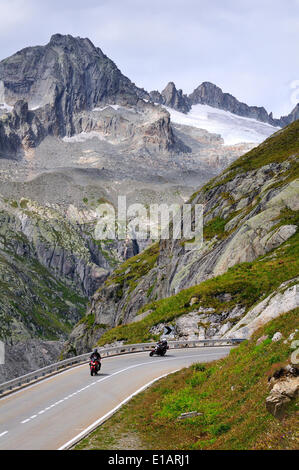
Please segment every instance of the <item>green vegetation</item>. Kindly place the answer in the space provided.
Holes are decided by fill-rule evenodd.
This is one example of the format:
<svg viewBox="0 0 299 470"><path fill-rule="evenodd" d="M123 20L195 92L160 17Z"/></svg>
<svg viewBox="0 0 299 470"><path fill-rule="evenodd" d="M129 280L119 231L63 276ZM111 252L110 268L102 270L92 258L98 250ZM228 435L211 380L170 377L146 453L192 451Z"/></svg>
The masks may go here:
<svg viewBox="0 0 299 470"><path fill-rule="evenodd" d="M280 130L266 140L260 145L244 155L231 164L224 172L221 177L217 177L213 179L203 187L203 191L207 192L211 189L224 184L230 181L239 173L256 170L266 165L273 163L282 163L288 160L291 165L285 173L284 182L292 181L299 176L299 165L298 161L299 147L299 122L298 120L281 130ZM194 200L198 192L190 200ZM280 185L281 181L276 184Z"/></svg>
<svg viewBox="0 0 299 470"><path fill-rule="evenodd" d="M183 290L174 296L145 305L137 314L140 314L148 310L153 310L151 314L141 321L133 324L119 326L108 331L102 336L99 342L99 346L119 340L131 343L146 342L154 338L150 331L151 327L162 322L170 322L182 315L194 310L194 305L190 307L190 300L195 297L199 299L196 307L214 308L216 313L222 313L224 308L228 310L233 308L236 304L249 308L279 287L283 282L295 278L299 271L299 235L297 231L288 241L272 252L255 260L251 263L242 263L231 268L224 274L215 278L207 280L199 285ZM231 300L224 305L219 296L224 293L231 294Z"/></svg>
<svg viewBox="0 0 299 470"><path fill-rule="evenodd" d="M263 449L298 449L298 401L290 404L283 421L278 421L266 410L265 401L268 394L267 379L276 369L287 363L291 355L290 342L283 343L295 329L299 329L299 308L272 321L255 333L252 339L233 349L227 358L206 364L198 364L161 380L148 390L135 397L106 423L76 446L76 450L87 449L126 449L129 441L133 449L225 449L240 450ZM183 412L198 411L199 416L182 420L177 419ZM278 342L272 342L271 338L276 331L280 331L284 338ZM270 335L268 339L257 346L256 341L263 335ZM294 339L299 339L298 331Z"/></svg>
<svg viewBox="0 0 299 470"><path fill-rule="evenodd" d="M226 237L225 226L227 223L229 221L219 217L216 217L206 224L205 223L203 234L205 240L209 240L213 238L215 235L219 239L225 238Z"/></svg>
<svg viewBox="0 0 299 470"><path fill-rule="evenodd" d="M87 329L107 329L108 327L108 325L95 323L95 314L89 314L81 319L79 323L79 324L83 324L85 325Z"/></svg>
<svg viewBox="0 0 299 470"><path fill-rule="evenodd" d="M75 322L79 320L85 313L87 303L87 299L77 293L75 289L59 280L37 261L11 254L8 258L0 254L0 337L3 339L11 337L11 324L13 320L23 325L29 334L48 340L56 340L68 336ZM20 330L22 336L25 331Z"/></svg>
<svg viewBox="0 0 299 470"><path fill-rule="evenodd" d="M122 294L122 288L125 286L129 286L129 291L132 292L136 287L140 278L144 276L155 266L159 253L159 243L155 243L146 250L140 254L130 259L121 265L121 267L115 271L111 277L106 281L106 285L114 284L118 284L120 288L120 297Z"/></svg>

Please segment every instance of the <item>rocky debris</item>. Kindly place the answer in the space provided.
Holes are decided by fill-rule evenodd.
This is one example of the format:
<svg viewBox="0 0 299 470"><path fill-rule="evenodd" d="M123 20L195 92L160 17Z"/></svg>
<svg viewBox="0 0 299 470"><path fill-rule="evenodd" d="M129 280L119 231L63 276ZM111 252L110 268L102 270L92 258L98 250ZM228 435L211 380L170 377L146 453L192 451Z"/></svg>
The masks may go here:
<svg viewBox="0 0 299 470"><path fill-rule="evenodd" d="M174 321L173 326L174 329L173 334L173 339L178 340L185 340L187 341L220 338L233 327L233 323L228 320L244 316L245 308L236 305L232 310L225 311L221 314L215 314L215 310L212 308L207 308L201 307L197 310L181 316ZM150 332L155 335L162 335L166 324L160 323L150 329ZM141 320L142 315L135 317L137 321Z"/></svg>
<svg viewBox="0 0 299 470"><path fill-rule="evenodd" d="M280 369L274 373L272 377L269 377L268 382L270 390L271 390L269 395L266 399L266 406L267 410L277 418L280 419L284 417L286 407L290 402L298 396L299 390L299 368L290 365Z"/></svg>
<svg viewBox="0 0 299 470"><path fill-rule="evenodd" d="M287 344L289 342L293 341L293 340L295 336L298 331L298 329L295 329L295 331L289 335L289 336L284 342L284 344Z"/></svg>
<svg viewBox="0 0 299 470"><path fill-rule="evenodd" d="M19 342L15 344L5 344L5 364L0 366L0 383L5 382L47 366L56 362L59 362L61 353L64 346L64 341L43 341L36 339L32 339L25 342Z"/></svg>
<svg viewBox="0 0 299 470"><path fill-rule="evenodd" d="M163 334L166 324L163 323L159 323L161 324L156 325L151 328L150 329L150 333L156 336L161 335Z"/></svg>
<svg viewBox="0 0 299 470"><path fill-rule="evenodd" d="M192 412L182 413L178 418L178 420L182 420L190 418L194 418L198 416L203 416L203 413L199 413L199 412L194 411Z"/></svg>
<svg viewBox="0 0 299 470"><path fill-rule="evenodd" d="M259 338L258 339L256 342L256 345L259 345L268 339L268 335L264 335Z"/></svg>
<svg viewBox="0 0 299 470"><path fill-rule="evenodd" d="M212 309L200 309L199 311L191 312L178 318L175 323L175 327L176 335L177 339L189 340L206 339L207 331L211 324L210 316L215 311Z"/></svg>
<svg viewBox="0 0 299 470"><path fill-rule="evenodd" d="M282 334L279 332L277 332L273 335L272 340L274 342L279 342L282 338Z"/></svg>

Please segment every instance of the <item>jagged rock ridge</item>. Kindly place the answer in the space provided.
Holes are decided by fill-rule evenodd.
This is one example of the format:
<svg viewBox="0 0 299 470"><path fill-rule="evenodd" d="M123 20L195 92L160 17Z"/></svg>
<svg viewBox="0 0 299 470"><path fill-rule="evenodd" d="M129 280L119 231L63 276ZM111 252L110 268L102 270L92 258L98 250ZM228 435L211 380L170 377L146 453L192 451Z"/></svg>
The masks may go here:
<svg viewBox="0 0 299 470"><path fill-rule="evenodd" d="M293 122L299 118L299 104L297 104L293 111L288 115L275 120L272 113L268 113L264 107L250 106L241 102L229 93L224 93L221 88L210 82L204 82L200 85L189 95L183 94L183 90L177 90L174 83L170 82L162 92L154 91L150 93L151 99L155 102L167 106L183 113L187 113L191 110L192 106L197 104L208 105L244 117L255 119L259 121L264 122L276 127L284 127Z"/></svg>

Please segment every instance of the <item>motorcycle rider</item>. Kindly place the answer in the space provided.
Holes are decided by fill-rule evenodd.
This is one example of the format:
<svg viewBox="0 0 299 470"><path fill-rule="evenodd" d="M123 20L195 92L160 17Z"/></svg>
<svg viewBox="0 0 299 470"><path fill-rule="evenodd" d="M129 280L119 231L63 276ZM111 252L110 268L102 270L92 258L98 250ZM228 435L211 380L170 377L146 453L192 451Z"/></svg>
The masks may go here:
<svg viewBox="0 0 299 470"><path fill-rule="evenodd" d="M167 350L167 348L168 344L166 339L162 339L164 340L160 340L157 344L158 348Z"/></svg>

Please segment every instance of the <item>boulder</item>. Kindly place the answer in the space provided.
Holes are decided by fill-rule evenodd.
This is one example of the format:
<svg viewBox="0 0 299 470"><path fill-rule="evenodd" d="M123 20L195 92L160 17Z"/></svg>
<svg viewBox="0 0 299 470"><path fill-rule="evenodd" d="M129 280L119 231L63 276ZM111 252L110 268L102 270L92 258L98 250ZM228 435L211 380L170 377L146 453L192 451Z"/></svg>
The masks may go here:
<svg viewBox="0 0 299 470"><path fill-rule="evenodd" d="M299 368L288 366L280 369L274 373L272 377L269 378L269 387L271 390L269 395L266 399L266 407L269 412L279 419L283 418L287 406L292 400L296 398L299 392Z"/></svg>

